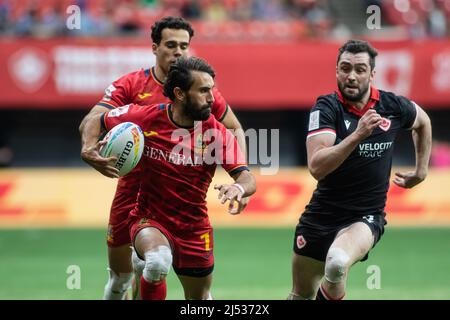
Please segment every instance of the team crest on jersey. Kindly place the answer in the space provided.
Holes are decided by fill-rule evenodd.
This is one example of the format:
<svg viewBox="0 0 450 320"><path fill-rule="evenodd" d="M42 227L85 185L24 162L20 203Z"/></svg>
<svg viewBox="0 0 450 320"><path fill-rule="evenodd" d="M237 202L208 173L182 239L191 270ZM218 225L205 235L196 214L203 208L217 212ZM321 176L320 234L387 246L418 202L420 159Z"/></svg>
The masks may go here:
<svg viewBox="0 0 450 320"><path fill-rule="evenodd" d="M127 113L130 106L130 104L112 110L108 113L108 117L117 117L123 114Z"/></svg>
<svg viewBox="0 0 450 320"><path fill-rule="evenodd" d="M108 88L105 89L105 94L103 98L103 99L108 101L112 99L111 98L114 90L115 91L116 90L115 86L111 84Z"/></svg>
<svg viewBox="0 0 450 320"><path fill-rule="evenodd" d="M307 243L303 236L301 235L299 235L296 240L296 244L298 249L302 249Z"/></svg>
<svg viewBox="0 0 450 320"><path fill-rule="evenodd" d="M382 118L382 122L379 126L382 130L387 131L388 131L391 125L391 120L384 118Z"/></svg>
<svg viewBox="0 0 450 320"><path fill-rule="evenodd" d="M208 148L207 142L203 141L203 134L199 134L195 140L194 149L195 153L200 154L202 154L206 152Z"/></svg>

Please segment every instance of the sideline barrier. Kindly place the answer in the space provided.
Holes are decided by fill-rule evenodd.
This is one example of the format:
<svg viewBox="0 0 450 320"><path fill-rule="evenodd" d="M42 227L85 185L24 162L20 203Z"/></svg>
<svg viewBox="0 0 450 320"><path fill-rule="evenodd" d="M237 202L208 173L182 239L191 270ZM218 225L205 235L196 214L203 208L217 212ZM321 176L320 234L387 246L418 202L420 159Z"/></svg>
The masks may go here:
<svg viewBox="0 0 450 320"><path fill-rule="evenodd" d="M0 228L71 227L107 227L109 210L117 181L104 177L92 169L15 169L0 171ZM233 216L227 213L227 205L221 205L217 197L217 191L213 189L215 183L232 183L231 179L223 170L218 170L209 190L207 198L210 218L214 226L253 227L294 227L304 207L309 201L316 184L306 169L281 169L276 176L263 176L258 174L257 170L253 170L257 178L258 190L251 200L244 214ZM403 189L391 184L386 211L389 225L412 226L450 226L450 169L435 169L430 171L426 181L412 189Z"/></svg>

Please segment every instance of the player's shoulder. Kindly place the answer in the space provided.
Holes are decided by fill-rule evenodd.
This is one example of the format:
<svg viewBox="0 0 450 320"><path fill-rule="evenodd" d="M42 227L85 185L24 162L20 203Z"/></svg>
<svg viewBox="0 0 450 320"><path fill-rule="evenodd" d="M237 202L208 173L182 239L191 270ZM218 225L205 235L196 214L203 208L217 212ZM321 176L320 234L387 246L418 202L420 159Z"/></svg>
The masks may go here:
<svg viewBox="0 0 450 320"><path fill-rule="evenodd" d="M139 69L141 70L136 70L125 74L120 77L121 80L128 80L134 82L148 78L150 71L150 69Z"/></svg>
<svg viewBox="0 0 450 320"><path fill-rule="evenodd" d="M208 136L212 134L216 137L221 137L226 140L223 141L229 141L226 139L234 137L233 131L235 130L226 128L224 125L211 114L209 118L202 123L202 133Z"/></svg>
<svg viewBox="0 0 450 320"><path fill-rule="evenodd" d="M388 91L380 90L379 89L381 103L387 108L393 108L395 109L399 107L401 108L405 105L412 105L412 101L406 97L401 95L397 95L396 93Z"/></svg>
<svg viewBox="0 0 450 320"><path fill-rule="evenodd" d="M163 112L166 112L166 108L167 108L166 104L162 103L145 105L141 105L136 103L134 103L118 108L119 109L127 109L123 111L122 112L122 113L131 111L134 113L138 113L147 116L145 117L158 116Z"/></svg>
<svg viewBox="0 0 450 320"><path fill-rule="evenodd" d="M206 129L212 128L221 129L226 129L226 128L219 120L218 121L212 113L209 118L207 120L203 121L203 125L205 128Z"/></svg>
<svg viewBox="0 0 450 320"><path fill-rule="evenodd" d="M167 112L168 104L164 103L155 103L157 104L153 104L145 105L141 106L136 104L138 106L145 112L153 115L154 114L158 116L163 113L165 113Z"/></svg>
<svg viewBox="0 0 450 320"><path fill-rule="evenodd" d="M337 104L338 98L337 100L336 93L331 93L329 94L321 95L317 97L316 102L317 105L319 103L332 106Z"/></svg>
<svg viewBox="0 0 450 320"><path fill-rule="evenodd" d="M318 96L315 103L313 107L313 109L318 109L318 108L324 111L336 111L339 107L338 98L336 94L337 93L329 93L331 94L322 95Z"/></svg>
<svg viewBox="0 0 450 320"><path fill-rule="evenodd" d="M399 96L400 97L401 97L393 92L384 90L378 89L380 98L381 101L381 99L386 100L397 100Z"/></svg>

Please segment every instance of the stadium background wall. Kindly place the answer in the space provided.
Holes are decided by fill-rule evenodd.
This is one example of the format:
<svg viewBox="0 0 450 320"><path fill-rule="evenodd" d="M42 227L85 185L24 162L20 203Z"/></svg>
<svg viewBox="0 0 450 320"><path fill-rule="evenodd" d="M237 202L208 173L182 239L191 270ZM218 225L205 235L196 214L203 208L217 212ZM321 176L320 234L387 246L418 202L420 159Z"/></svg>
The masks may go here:
<svg viewBox="0 0 450 320"><path fill-rule="evenodd" d="M26 227L106 227L108 220L108 207L115 191L115 181L85 169L16 169L0 174L0 226L9 228ZM294 226L315 187L315 182L307 170L282 168L277 175L267 176L258 173L258 168L253 168L258 182L258 190L244 213L238 216L228 215L226 206L219 204L216 190L210 189L207 197L209 214L212 224L217 227L285 227ZM416 188L407 190L394 186L390 188L386 209L389 225L400 226L450 226L450 199L446 196L450 186L450 170L436 170L430 172L429 179ZM225 172L221 170L216 175L212 184L227 182L231 180Z"/></svg>

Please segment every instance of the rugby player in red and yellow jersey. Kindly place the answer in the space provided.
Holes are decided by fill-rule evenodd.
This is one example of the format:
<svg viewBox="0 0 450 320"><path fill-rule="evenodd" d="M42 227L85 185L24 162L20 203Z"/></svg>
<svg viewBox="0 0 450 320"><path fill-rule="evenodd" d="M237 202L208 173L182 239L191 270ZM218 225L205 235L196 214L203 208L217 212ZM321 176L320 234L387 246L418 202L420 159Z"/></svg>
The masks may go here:
<svg viewBox="0 0 450 320"><path fill-rule="evenodd" d="M173 103L142 106L131 104L115 109L91 119L93 125L101 126L108 131L121 122L133 122L140 126L145 136L145 146L140 165L140 186L136 206L131 212L129 220L131 240L139 258L145 262L140 281L142 298L152 300L166 298L166 286L165 279L172 265L183 287L186 299L209 299L214 263L213 249L214 245L213 233L207 213L206 195L217 165L221 164L234 180L234 184L215 185L222 203L229 201L229 213L238 214L242 209L242 199L252 195L256 190L256 183L246 164L245 159L233 134L211 115L211 108L214 102L214 71L205 61L194 57L178 59L171 67L163 90ZM118 170L111 166L111 175L118 178Z"/></svg>
<svg viewBox="0 0 450 320"><path fill-rule="evenodd" d="M101 173L107 176L112 175L108 168L108 159L101 158L95 148L95 143L99 133L93 128L86 124L89 119L108 110L132 103L140 105L149 105L169 101L163 94L163 86L170 64L176 61L179 57L187 55L191 39L194 33L190 24L181 18L173 17L166 17L155 23L152 28L153 51L156 58L156 65L152 68L127 74L111 84L105 91L105 95L83 120L80 126L80 131L82 138L82 148L81 155L83 159ZM132 279L132 271L130 241L127 219L130 212L134 207L139 187L139 166L125 177L119 179L115 196L111 207L107 239L109 263L109 280L105 288L104 299L123 299ZM241 129L241 125L218 90L213 88L214 102L211 107L211 112L213 116L229 129ZM235 130L236 136L243 152L245 155L245 137L242 130ZM249 199L243 199L244 207Z"/></svg>

